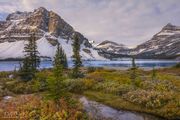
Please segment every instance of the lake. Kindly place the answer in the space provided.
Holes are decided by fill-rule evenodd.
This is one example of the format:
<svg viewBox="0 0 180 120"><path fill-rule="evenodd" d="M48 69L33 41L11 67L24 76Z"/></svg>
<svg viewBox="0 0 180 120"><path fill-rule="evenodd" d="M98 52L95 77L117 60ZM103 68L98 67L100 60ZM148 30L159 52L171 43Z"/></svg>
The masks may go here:
<svg viewBox="0 0 180 120"><path fill-rule="evenodd" d="M83 61L83 65L87 67L89 66L96 67L102 67L119 68L130 68L131 66L131 62L132 64L131 60L124 60L112 61L106 60L104 61L98 60L94 61ZM150 60L138 59L135 61L137 66L143 68L152 68L153 66L157 68L164 67L169 67L174 65L180 62L180 61L170 60ZM20 61L0 61L0 71L12 71L19 68ZM50 68L54 65L52 65L52 61L42 61L40 65L40 68ZM74 66L73 65L72 61L68 61L69 68L70 67Z"/></svg>

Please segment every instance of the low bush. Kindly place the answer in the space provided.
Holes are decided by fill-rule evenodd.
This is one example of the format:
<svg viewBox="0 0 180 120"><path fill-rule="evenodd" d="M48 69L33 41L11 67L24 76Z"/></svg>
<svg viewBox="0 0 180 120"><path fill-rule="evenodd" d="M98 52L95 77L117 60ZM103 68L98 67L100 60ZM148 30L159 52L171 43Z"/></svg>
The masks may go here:
<svg viewBox="0 0 180 120"><path fill-rule="evenodd" d="M91 73L96 71L96 68L94 67L88 67L87 69L87 73Z"/></svg>
<svg viewBox="0 0 180 120"><path fill-rule="evenodd" d="M82 105L81 107L80 103L76 102L74 106L69 106L69 103L64 99L63 98L58 101L58 103L60 106L61 107L57 106L57 103L51 100L43 100L43 98L41 96L37 95L22 95L11 99L9 102L1 102L0 105L0 119L11 117L15 118L13 119L39 120L84 120L84 115L82 112ZM10 116L9 116L5 114L2 113L9 113L12 115ZM6 106L4 109L3 106Z"/></svg>
<svg viewBox="0 0 180 120"><path fill-rule="evenodd" d="M36 92L36 89L34 89L34 80L26 82L21 81L17 80L12 81L6 82L5 87L6 88L11 92L15 93L16 94L27 94Z"/></svg>
<svg viewBox="0 0 180 120"><path fill-rule="evenodd" d="M180 68L180 63L176 63L178 64L174 65L174 68Z"/></svg>
<svg viewBox="0 0 180 120"><path fill-rule="evenodd" d="M141 90L138 90L129 92L128 93L123 95L123 98L135 104L143 105L144 106L148 108L156 108L161 107L166 104L171 100L173 99L173 94L170 92L166 92L150 91Z"/></svg>
<svg viewBox="0 0 180 120"><path fill-rule="evenodd" d="M165 80L156 80L154 81L150 80L146 80L142 82L141 83L141 88L143 88L145 90L149 90L164 91L164 92L167 91L171 91L177 89L176 86L173 85L171 81Z"/></svg>
<svg viewBox="0 0 180 120"><path fill-rule="evenodd" d="M121 84L118 88L118 95L120 95L120 96L127 93L128 92L134 90L133 86L132 85L124 84L122 86Z"/></svg>
<svg viewBox="0 0 180 120"><path fill-rule="evenodd" d="M78 93L82 93L85 89L84 84L82 79L71 79L66 81L67 90L71 92Z"/></svg>
<svg viewBox="0 0 180 120"><path fill-rule="evenodd" d="M87 79L92 79L98 82L103 82L105 80L103 75L102 75L97 72L94 72L89 74L84 78Z"/></svg>
<svg viewBox="0 0 180 120"><path fill-rule="evenodd" d="M8 76L12 73L10 72L0 72L0 78L8 78Z"/></svg>
<svg viewBox="0 0 180 120"><path fill-rule="evenodd" d="M94 87L96 83L97 82L91 79L71 79L69 80L68 81L67 79L66 84L68 91L76 93L82 93L86 90L92 89L93 87L93 85Z"/></svg>
<svg viewBox="0 0 180 120"><path fill-rule="evenodd" d="M48 85L47 80L50 75L48 74L51 74L46 71L42 71L44 72L40 72L36 74L35 78L37 78L33 81L34 83L34 84L33 88L37 91L43 91L47 90L47 83Z"/></svg>

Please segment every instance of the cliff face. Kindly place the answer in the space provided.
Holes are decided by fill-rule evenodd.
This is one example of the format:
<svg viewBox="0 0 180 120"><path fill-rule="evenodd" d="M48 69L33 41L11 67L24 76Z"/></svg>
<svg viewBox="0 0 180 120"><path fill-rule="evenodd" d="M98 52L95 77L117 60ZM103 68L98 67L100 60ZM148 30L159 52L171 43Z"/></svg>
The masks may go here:
<svg viewBox="0 0 180 120"><path fill-rule="evenodd" d="M35 32L37 34L37 38L42 38L45 34L47 38L51 38L47 36L57 37L56 38L60 37L64 39L72 39L74 33L77 33L73 28L72 26L71 26L67 23L57 14L52 11L49 11L42 7L41 7L31 12L16 12L8 15L5 21L0 22L0 42L4 42L7 41L11 42L21 40L27 40L29 35L31 32ZM88 41L82 34L78 33L79 37L82 44L83 43L88 47L92 47L90 43Z"/></svg>
<svg viewBox="0 0 180 120"><path fill-rule="evenodd" d="M171 24L168 24L164 27L163 27L161 31L155 35L148 41L144 43L139 45L133 50L136 55L141 58L175 58L179 56L180 56L180 28L179 26L175 26Z"/></svg>
<svg viewBox="0 0 180 120"><path fill-rule="evenodd" d="M135 48L133 49L129 49L123 45L122 44L118 44L110 41L105 41L100 44L96 46L96 48L101 56L103 56L107 58L115 58L130 57L133 55L141 59L179 59L180 57L180 26L176 26L169 23L170 24L168 24L162 28L162 30L156 34L149 40L139 45Z"/></svg>
<svg viewBox="0 0 180 120"><path fill-rule="evenodd" d="M66 22L57 14L52 11L49 11L42 7L41 7L37 9L36 9L32 12L19 12L19 11L8 15L6 19L6 21L0 21L0 59L7 59L11 58L16 59L25 57L24 56L23 49L25 44L29 38L31 33L35 33L37 41L38 50L40 53L41 57L45 58L43 57L53 58L56 51L56 47L57 43L60 43L67 55L68 59L71 59L73 53L72 50L72 44L73 36L76 32L80 40L81 44L81 49L80 53L82 57L82 59L104 59L98 55L97 51L93 49L87 38L84 37L81 33L74 30L73 27Z"/></svg>

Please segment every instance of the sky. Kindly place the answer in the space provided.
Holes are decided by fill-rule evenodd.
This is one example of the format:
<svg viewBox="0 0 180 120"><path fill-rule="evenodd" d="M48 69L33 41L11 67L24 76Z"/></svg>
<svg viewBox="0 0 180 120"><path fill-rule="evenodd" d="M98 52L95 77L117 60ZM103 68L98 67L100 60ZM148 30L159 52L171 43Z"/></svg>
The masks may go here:
<svg viewBox="0 0 180 120"><path fill-rule="evenodd" d="M105 40L108 40L124 44L130 47L134 47L139 44L151 39L153 35L160 31L165 24L171 23L175 25L180 26L180 0L0 0L0 20L4 19L7 14L12 12L19 11L32 11L39 7L44 7L49 10L51 10L57 13L76 30L82 33L86 37L90 40L94 40L97 44Z"/></svg>

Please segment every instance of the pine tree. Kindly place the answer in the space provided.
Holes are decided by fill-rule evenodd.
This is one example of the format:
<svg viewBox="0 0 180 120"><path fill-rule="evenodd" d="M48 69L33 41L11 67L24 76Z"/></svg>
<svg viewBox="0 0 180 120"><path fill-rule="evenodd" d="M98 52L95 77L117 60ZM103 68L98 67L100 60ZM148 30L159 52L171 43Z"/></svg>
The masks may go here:
<svg viewBox="0 0 180 120"><path fill-rule="evenodd" d="M63 50L62 51L62 46L61 48L59 44L58 44L55 56L54 58L54 62L53 75L50 79L49 77L48 83L49 91L48 90L49 94L49 97L55 100L55 102L59 102L57 101L64 95L65 91L64 86L65 86L63 81L64 81L65 78L63 76L63 69L65 68L64 65L65 54Z"/></svg>
<svg viewBox="0 0 180 120"><path fill-rule="evenodd" d="M135 82L135 81L137 77L136 71L137 67L136 66L135 59L136 58L132 57L132 62L131 75L131 79L134 86Z"/></svg>
<svg viewBox="0 0 180 120"><path fill-rule="evenodd" d="M156 76L156 71L154 66L153 65L152 76L152 80L155 80L157 75Z"/></svg>
<svg viewBox="0 0 180 120"><path fill-rule="evenodd" d="M67 58L65 52L62 53L64 53L63 56L63 65L64 69L67 69L68 67L68 63Z"/></svg>
<svg viewBox="0 0 180 120"><path fill-rule="evenodd" d="M65 69L68 67L67 59L66 55L64 51L58 42L56 54L54 60L54 65L60 64L61 66L62 64L62 68Z"/></svg>
<svg viewBox="0 0 180 120"><path fill-rule="evenodd" d="M79 69L81 69L79 68L83 65L82 64L80 53L80 43L79 38L77 34L75 34L74 36L73 45L72 43L73 47L73 57L72 55L73 59L74 66L72 76L73 78L77 78L82 76L82 74Z"/></svg>
<svg viewBox="0 0 180 120"><path fill-rule="evenodd" d="M58 44L56 52L54 59L54 71L55 69L54 74L56 78L58 78L62 76L63 62L63 53L62 46L61 48L59 44Z"/></svg>
<svg viewBox="0 0 180 120"><path fill-rule="evenodd" d="M132 57L132 68L134 68L135 70L136 66L135 59L136 58Z"/></svg>
<svg viewBox="0 0 180 120"><path fill-rule="evenodd" d="M29 39L27 44L26 44L24 48L25 58L23 59L23 63L20 68L20 74L21 78L26 80L30 80L35 76L35 72L36 73L40 63L39 51L38 53L37 48L35 34L32 34Z"/></svg>

